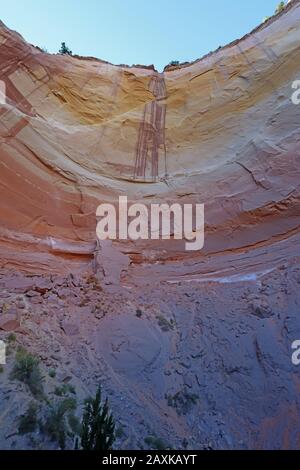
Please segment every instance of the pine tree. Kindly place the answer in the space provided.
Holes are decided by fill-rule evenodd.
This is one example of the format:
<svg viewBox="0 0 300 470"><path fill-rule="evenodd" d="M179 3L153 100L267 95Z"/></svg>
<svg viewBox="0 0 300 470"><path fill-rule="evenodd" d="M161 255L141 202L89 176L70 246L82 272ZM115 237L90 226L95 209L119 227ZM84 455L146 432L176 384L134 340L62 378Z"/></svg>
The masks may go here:
<svg viewBox="0 0 300 470"><path fill-rule="evenodd" d="M72 51L67 47L65 42L62 42L61 45L61 49L60 47L59 53L62 54L72 55Z"/></svg>
<svg viewBox="0 0 300 470"><path fill-rule="evenodd" d="M111 413L109 411L108 402L107 398L102 405L101 396L101 389L99 386L95 398L89 398L86 402L82 420L81 445L84 450L110 450L115 439L115 423Z"/></svg>
<svg viewBox="0 0 300 470"><path fill-rule="evenodd" d="M285 7L285 2L283 1L281 1L278 5L275 11L275 14L277 14L281 12Z"/></svg>

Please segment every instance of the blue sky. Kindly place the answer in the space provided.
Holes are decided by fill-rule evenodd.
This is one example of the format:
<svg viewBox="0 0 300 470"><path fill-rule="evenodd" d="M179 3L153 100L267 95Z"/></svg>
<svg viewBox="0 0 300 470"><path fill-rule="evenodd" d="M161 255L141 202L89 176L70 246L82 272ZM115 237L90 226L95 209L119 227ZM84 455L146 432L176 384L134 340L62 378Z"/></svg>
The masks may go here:
<svg viewBox="0 0 300 470"><path fill-rule="evenodd" d="M264 17L273 14L280 0L116 0L10 0L1 2L0 18L7 26L20 32L28 42L45 48L50 52L57 52L63 40L74 52L81 55L94 56L117 64L125 63L130 65L134 63L153 64L160 70L172 60L187 61L199 58L208 52L226 44L244 35L260 23Z"/></svg>

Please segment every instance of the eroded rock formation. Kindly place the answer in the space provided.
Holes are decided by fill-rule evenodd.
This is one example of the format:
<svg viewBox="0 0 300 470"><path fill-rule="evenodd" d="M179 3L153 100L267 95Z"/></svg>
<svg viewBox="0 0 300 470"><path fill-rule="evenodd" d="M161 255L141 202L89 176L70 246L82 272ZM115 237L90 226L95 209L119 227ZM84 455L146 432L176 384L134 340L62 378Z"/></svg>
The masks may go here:
<svg viewBox="0 0 300 470"><path fill-rule="evenodd" d="M299 372L291 363L291 342L300 338L299 313L299 244L300 108L291 102L293 80L300 79L300 1L291 1L284 11L245 37L193 63L156 72L153 68L117 66L90 58L49 55L26 43L23 38L2 24L0 28L0 80L5 83L7 99L0 107L0 214L1 307L4 315L0 323L0 332L16 331L18 341L39 353L45 367L59 367L66 380L73 379L81 396L101 379L125 430L120 447L145 446L140 437L157 432L175 447L187 445L193 448L299 448ZM199 252L186 252L183 240L110 242L99 248L96 243L96 207L103 202L115 202L120 194L135 202L205 203L205 247ZM0 435L1 445L30 447L28 441L18 440L13 432L23 403L15 411L12 390L28 401L27 391L10 384L6 373L2 393L9 398L9 412L1 400L0 420L9 417ZM101 289L110 284L118 285L113 294Z"/></svg>
<svg viewBox="0 0 300 470"><path fill-rule="evenodd" d="M160 74L151 69L119 67L96 60L49 55L29 45L17 34L1 26L1 79L6 83L7 103L1 106L1 259L13 266L34 271L52 268L58 271L67 270L71 260L80 265L90 262L95 246L95 209L100 202L112 202L120 195L126 194L133 201L197 202L206 204L206 241L204 250L196 256L185 255L182 243L163 243L161 247L155 246L154 256L151 244L135 243L134 247L123 246L123 251L134 252L129 277L134 276L136 264L147 263L148 276L168 276L170 267L175 262L177 275L203 273L202 264L218 263L217 259L229 253L240 261L247 250L269 250L276 242L292 240L296 243L299 220L299 108L291 103L291 83L299 77L299 2L292 2L285 14L269 22L241 40L190 65ZM172 262L154 267L150 264L163 258ZM260 257L263 266L269 262Z"/></svg>

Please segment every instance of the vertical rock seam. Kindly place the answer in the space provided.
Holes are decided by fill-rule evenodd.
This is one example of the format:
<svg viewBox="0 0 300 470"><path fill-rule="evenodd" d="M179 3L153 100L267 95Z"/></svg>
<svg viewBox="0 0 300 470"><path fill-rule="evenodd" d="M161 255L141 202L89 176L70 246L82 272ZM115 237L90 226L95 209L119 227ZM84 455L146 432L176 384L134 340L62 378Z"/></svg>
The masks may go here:
<svg viewBox="0 0 300 470"><path fill-rule="evenodd" d="M155 99L149 103L146 102L143 113L143 118L140 125L138 139L136 149L136 154L134 179L141 179L145 181L149 180L156 181L158 178L160 169L158 160L162 159L162 170L166 176L167 171L166 166L165 126L166 110L166 104L162 102L167 96L165 82L163 74L156 74L151 77L148 89L154 95Z"/></svg>

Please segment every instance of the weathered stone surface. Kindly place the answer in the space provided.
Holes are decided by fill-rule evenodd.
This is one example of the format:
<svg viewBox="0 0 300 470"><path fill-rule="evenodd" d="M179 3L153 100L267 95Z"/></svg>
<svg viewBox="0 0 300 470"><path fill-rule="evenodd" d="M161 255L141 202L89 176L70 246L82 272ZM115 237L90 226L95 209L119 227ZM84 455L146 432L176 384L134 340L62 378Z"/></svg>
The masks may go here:
<svg viewBox="0 0 300 470"><path fill-rule="evenodd" d="M17 316L18 315L10 314L5 314L0 316L0 329L7 331L13 331L17 329L20 325L20 322Z"/></svg>
<svg viewBox="0 0 300 470"><path fill-rule="evenodd" d="M77 325L71 322L65 321L63 321L62 324L62 328L65 333L67 336L71 336L78 335L79 333L79 329Z"/></svg>
<svg viewBox="0 0 300 470"><path fill-rule="evenodd" d="M118 448L142 448L148 435L158 433L175 448L204 449L299 449L300 395L299 369L291 362L292 341L299 339L300 271L299 107L291 103L292 81L300 78L300 1L293 0L283 12L242 39L196 62L157 73L153 68L116 66L94 59L48 55L28 44L17 34L0 23L0 69L7 88L7 102L0 107L0 284L1 288L0 339L7 340L7 330L16 332L16 343L39 356L45 379L45 395L52 398L56 387L75 383L79 404L101 384L118 422L125 423L124 437L117 441ZM99 202L112 202L125 193L134 202L206 203L206 242L202 252L186 252L182 241L109 242L97 244L95 211ZM0 377L0 448L57 448L41 434L30 440L16 434L16 424L33 397L23 384L9 379L14 363L11 353ZM67 441L68 448L73 448L74 442Z"/></svg>
<svg viewBox="0 0 300 470"><path fill-rule="evenodd" d="M114 243L116 261L122 252L127 258L121 278L139 282L145 279L218 275L222 272L224 276L268 269L274 265L273 249L278 253L282 262L299 248L299 108L291 102L292 82L299 78L300 5L298 1L292 1L283 14L267 22L247 36L195 62L158 73L151 68L116 66L98 60L46 54L28 44L16 33L1 25L0 32L0 61L7 92L7 104L1 105L0 134L0 175L1 259L22 270L34 272L64 272L80 270L90 265L96 252L95 209L99 203L115 201L123 193L136 202L168 201L173 202L206 203L206 237L204 250L199 253L187 253L181 241ZM111 262L111 273L106 270L108 281L119 279L118 263ZM254 253L255 263L248 256L249 251Z"/></svg>

